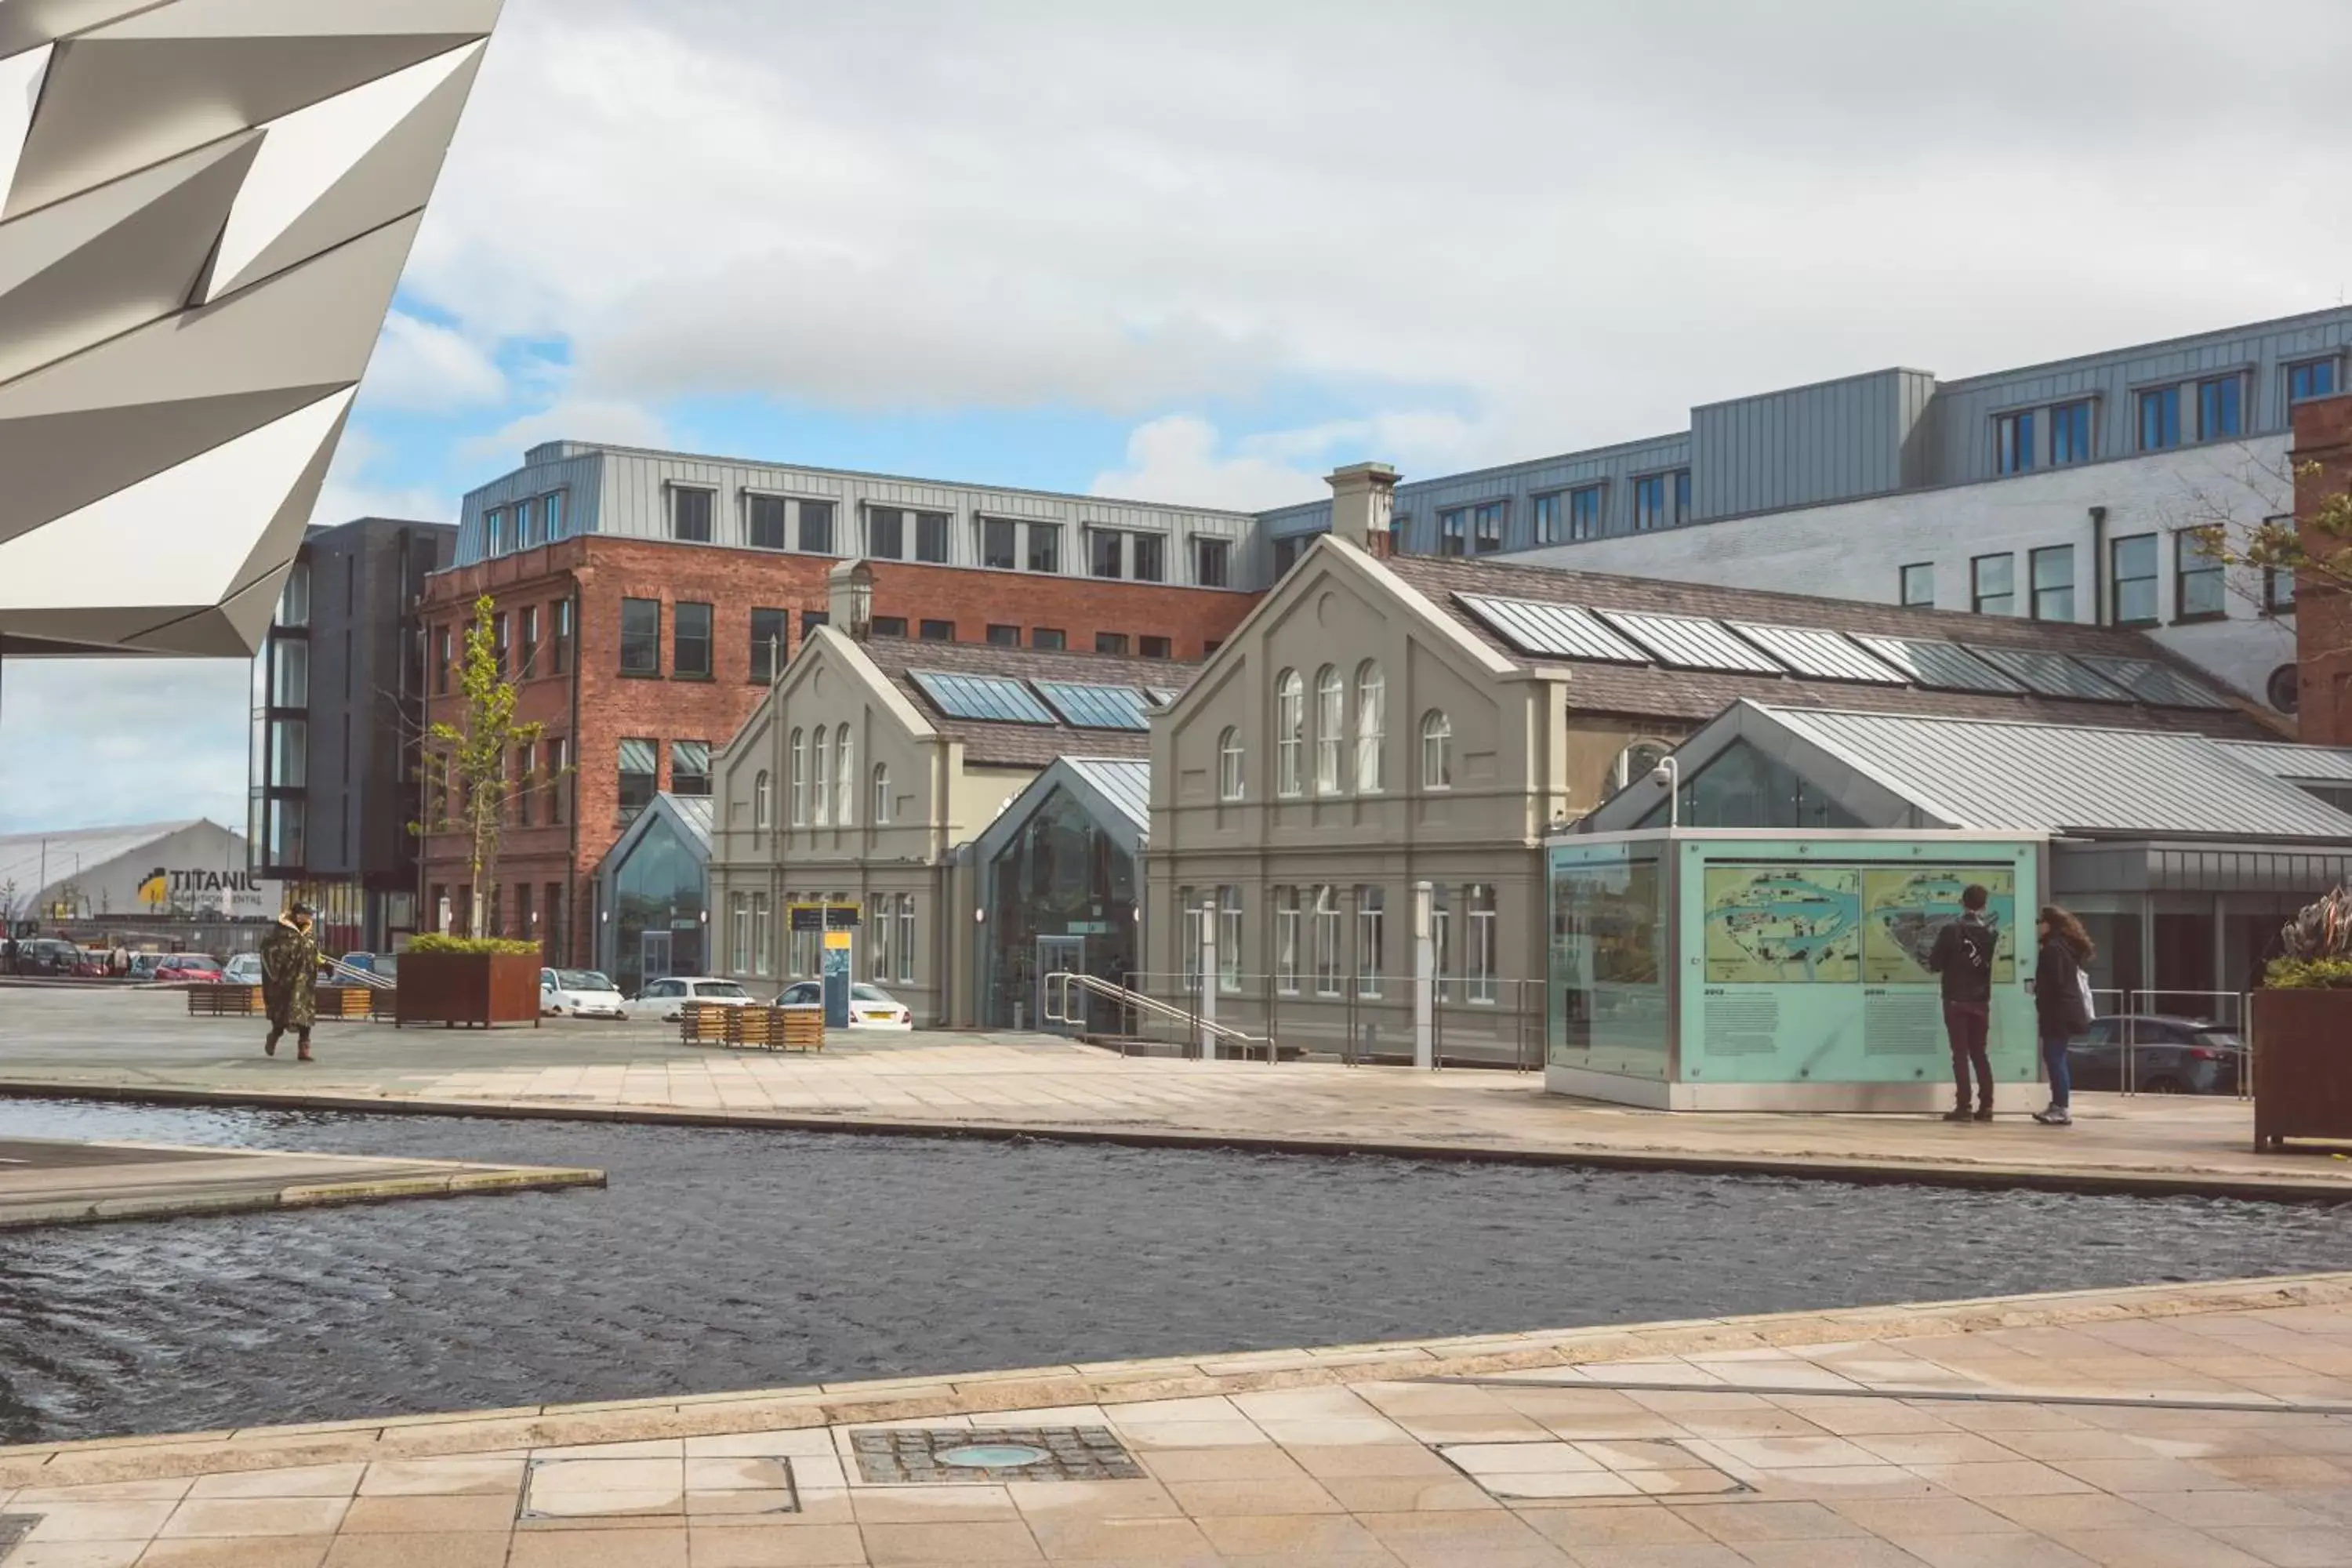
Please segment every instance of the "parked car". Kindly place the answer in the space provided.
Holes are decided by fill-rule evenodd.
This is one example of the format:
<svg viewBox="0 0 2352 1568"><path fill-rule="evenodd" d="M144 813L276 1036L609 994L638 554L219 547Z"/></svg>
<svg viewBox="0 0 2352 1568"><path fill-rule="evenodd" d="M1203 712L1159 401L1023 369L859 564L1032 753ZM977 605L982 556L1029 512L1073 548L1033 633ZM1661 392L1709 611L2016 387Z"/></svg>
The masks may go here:
<svg viewBox="0 0 2352 1568"><path fill-rule="evenodd" d="M154 979L159 984L224 984L226 975L220 962L205 954L171 954L158 959Z"/></svg>
<svg viewBox="0 0 2352 1568"><path fill-rule="evenodd" d="M258 986L264 982L260 956L253 952L235 954L228 960L224 971L225 982L231 984Z"/></svg>
<svg viewBox="0 0 2352 1568"><path fill-rule="evenodd" d="M2165 1015L2122 1015L2097 1018L2068 1051L2074 1088L2088 1089L2120 1089L2126 1087L2124 1062L2128 1038L2132 1058L2131 1086L2143 1093L2232 1094L2238 1091L2243 1047L2237 1030L2207 1019Z"/></svg>
<svg viewBox="0 0 2352 1568"><path fill-rule="evenodd" d="M752 1005L755 999L736 982L709 977L670 977L646 983L635 1001L647 1007L657 1008L665 1022L681 1019L684 1005L689 1001L725 1006Z"/></svg>
<svg viewBox="0 0 2352 1568"><path fill-rule="evenodd" d="M16 973L21 975L68 975L72 974L82 955L76 945L61 939L35 937L20 940L16 944L14 958Z"/></svg>
<svg viewBox="0 0 2352 1568"><path fill-rule="evenodd" d="M849 991L849 1028L907 1033L912 1029L910 1010L882 988L866 983L853 983ZM775 1006L821 1005L823 1002L823 983L809 980L791 985L775 998Z"/></svg>
<svg viewBox="0 0 2352 1568"><path fill-rule="evenodd" d="M139 983L151 983L154 980L157 967L164 954L142 952L131 955L129 977L131 981Z"/></svg>
<svg viewBox="0 0 2352 1568"><path fill-rule="evenodd" d="M602 972L545 968L541 973L541 1015L610 1018L626 1020L626 1003L614 983Z"/></svg>

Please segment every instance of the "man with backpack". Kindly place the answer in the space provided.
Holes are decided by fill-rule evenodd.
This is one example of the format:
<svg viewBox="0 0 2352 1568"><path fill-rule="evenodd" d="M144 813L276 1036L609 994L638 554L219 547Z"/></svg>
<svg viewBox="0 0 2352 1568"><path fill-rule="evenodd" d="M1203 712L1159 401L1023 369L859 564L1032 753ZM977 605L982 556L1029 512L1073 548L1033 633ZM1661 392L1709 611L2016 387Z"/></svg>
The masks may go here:
<svg viewBox="0 0 2352 1568"><path fill-rule="evenodd" d="M1957 1093L1956 1107L1943 1117L1947 1121L1990 1121L1993 1118L1993 1084L1988 1049L1994 962L1999 935L1982 916L1990 897L1984 886L1970 884L1961 894L1962 915L1938 931L1927 966L1941 978L1942 999ZM1970 1069L1976 1080L1976 1108L1971 1117Z"/></svg>

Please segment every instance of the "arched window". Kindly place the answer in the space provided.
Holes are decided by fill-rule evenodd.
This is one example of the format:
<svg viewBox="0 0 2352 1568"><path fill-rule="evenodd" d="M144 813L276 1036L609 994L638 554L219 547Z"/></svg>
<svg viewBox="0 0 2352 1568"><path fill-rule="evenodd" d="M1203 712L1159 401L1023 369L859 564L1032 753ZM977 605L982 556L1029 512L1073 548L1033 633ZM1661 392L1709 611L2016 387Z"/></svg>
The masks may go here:
<svg viewBox="0 0 2352 1568"><path fill-rule="evenodd" d="M773 827L772 779L769 772L762 770L756 774L753 795L754 825L756 830L764 831Z"/></svg>
<svg viewBox="0 0 2352 1568"><path fill-rule="evenodd" d="M1612 793L1628 788L1637 781L1645 781L1673 748L1662 741L1643 740L1627 746L1612 766L1609 786Z"/></svg>
<svg viewBox="0 0 2352 1568"><path fill-rule="evenodd" d="M1223 801L1233 802L1244 800L1245 785L1244 757L1240 730L1230 727L1222 731L1219 742L1219 798Z"/></svg>
<svg viewBox="0 0 2352 1568"><path fill-rule="evenodd" d="M814 826L824 826L831 824L831 731L820 724L814 730L811 763L812 818Z"/></svg>
<svg viewBox="0 0 2352 1568"><path fill-rule="evenodd" d="M1452 729L1449 718L1443 710L1431 710L1422 723L1422 786L1424 791L1450 790L1452 784Z"/></svg>
<svg viewBox="0 0 2352 1568"><path fill-rule="evenodd" d="M1385 691L1384 676L1377 664L1368 660L1360 666L1356 678L1356 745L1355 783L1359 794L1376 795L1383 792L1385 784L1384 759Z"/></svg>
<svg viewBox="0 0 2352 1568"><path fill-rule="evenodd" d="M808 821L808 778L806 740L803 730L794 729L790 737L790 821L793 826L804 826Z"/></svg>
<svg viewBox="0 0 2352 1568"><path fill-rule="evenodd" d="M892 822L895 806L888 767L886 763L877 763L873 770L872 822L875 826L887 826Z"/></svg>
<svg viewBox="0 0 2352 1568"><path fill-rule="evenodd" d="M1277 794L1289 798L1302 792L1305 719L1304 682L1297 670L1284 670L1276 684Z"/></svg>
<svg viewBox="0 0 2352 1568"><path fill-rule="evenodd" d="M837 814L839 825L846 826L853 825L856 773L854 758L854 743L850 726L845 723L838 728L835 740Z"/></svg>
<svg viewBox="0 0 2352 1568"><path fill-rule="evenodd" d="M1316 751L1316 785L1318 795L1338 795L1342 787L1342 762L1346 723L1346 695L1344 680L1334 666L1325 666L1317 679Z"/></svg>

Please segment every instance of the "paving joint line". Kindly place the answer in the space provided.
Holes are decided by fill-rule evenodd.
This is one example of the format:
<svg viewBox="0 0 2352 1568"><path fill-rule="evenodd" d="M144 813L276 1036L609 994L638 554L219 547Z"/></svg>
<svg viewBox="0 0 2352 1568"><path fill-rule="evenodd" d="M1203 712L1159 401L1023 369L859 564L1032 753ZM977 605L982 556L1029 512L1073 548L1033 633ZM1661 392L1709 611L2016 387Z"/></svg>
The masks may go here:
<svg viewBox="0 0 2352 1568"><path fill-rule="evenodd" d="M2284 1414L2352 1416L2352 1405L2303 1402L2207 1400L2168 1395L2126 1396L1897 1388L1792 1386L1743 1384L1533 1378L1493 1378L1475 1376L1436 1376L1413 1382L1502 1389L1586 1390L1631 1393L1738 1394L1769 1397L1809 1397L2160 1409L2216 1413Z"/></svg>

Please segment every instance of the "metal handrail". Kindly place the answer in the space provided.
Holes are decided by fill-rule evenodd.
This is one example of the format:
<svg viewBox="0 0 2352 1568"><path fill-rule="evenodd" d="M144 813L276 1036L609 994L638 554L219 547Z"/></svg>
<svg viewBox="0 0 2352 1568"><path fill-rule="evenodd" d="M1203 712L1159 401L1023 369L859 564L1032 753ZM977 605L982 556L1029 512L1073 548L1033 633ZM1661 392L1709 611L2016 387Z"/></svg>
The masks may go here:
<svg viewBox="0 0 2352 1568"><path fill-rule="evenodd" d="M367 971L362 970L331 957L324 957L321 962L329 973L338 979L362 988L377 991L391 991L396 989L396 982Z"/></svg>
<svg viewBox="0 0 2352 1568"><path fill-rule="evenodd" d="M2137 1052L2141 1042L2137 1039L2138 1017L2160 1013L2159 998L2191 998L2229 1002L2234 1016L2225 1020L2217 1014L2213 1023L2229 1028L2239 1041L2233 1053L2238 1068L2235 1099L2252 1099L2252 1070L2251 1028L2251 994L2165 988L2137 988L2127 993L2126 1038L2124 1042L2123 1093L2137 1095Z"/></svg>
<svg viewBox="0 0 2352 1568"><path fill-rule="evenodd" d="M1258 1036L1199 1016L1195 1012L1091 975L1072 972L1055 972L1044 977L1045 1022L1082 1027L1087 1021L1070 1011L1070 994L1074 988L1162 1018L1174 1020L1222 1042L1265 1047L1272 1060L1274 1042L1271 1037ZM1058 1011L1055 1005L1057 982L1060 1000Z"/></svg>

